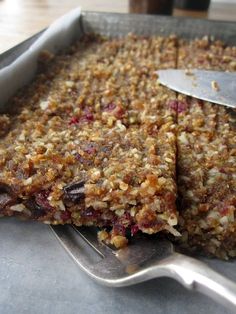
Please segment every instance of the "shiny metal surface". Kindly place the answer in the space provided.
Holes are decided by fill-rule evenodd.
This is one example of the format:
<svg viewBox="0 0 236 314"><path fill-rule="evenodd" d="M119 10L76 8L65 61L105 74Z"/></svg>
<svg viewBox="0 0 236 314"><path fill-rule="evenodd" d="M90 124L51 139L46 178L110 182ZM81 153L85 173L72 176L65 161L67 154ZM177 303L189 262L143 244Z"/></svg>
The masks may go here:
<svg viewBox="0 0 236 314"><path fill-rule="evenodd" d="M186 71L184 70L179 70L170 69L166 70L158 70L158 81L169 88L181 93L203 100L211 102L233 108L236 108L236 97L235 93L236 87L236 73L223 72L215 71L193 70Z"/></svg>
<svg viewBox="0 0 236 314"><path fill-rule="evenodd" d="M70 226L51 226L52 230L63 246L80 268L95 280L101 284L112 287L120 287L132 285L149 280L153 278L164 277L169 277L175 279L188 289L200 292L210 297L231 309L236 312L236 284L213 270L203 263L193 258L174 252L173 246L169 241L160 239L140 237L125 248L119 250L115 250L97 241L96 230L89 228L77 228ZM93 258L95 253L97 260Z"/></svg>

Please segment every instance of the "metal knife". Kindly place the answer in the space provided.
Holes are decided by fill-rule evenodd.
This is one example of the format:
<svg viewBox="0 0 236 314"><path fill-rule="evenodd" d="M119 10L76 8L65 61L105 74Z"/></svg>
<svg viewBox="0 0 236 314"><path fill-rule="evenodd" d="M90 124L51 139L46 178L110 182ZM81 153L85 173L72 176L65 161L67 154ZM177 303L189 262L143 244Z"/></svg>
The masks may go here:
<svg viewBox="0 0 236 314"><path fill-rule="evenodd" d="M169 88L181 93L200 99L222 105L233 108L236 108L236 72L223 72L215 71L195 70L197 69L189 70L182 70L169 69L165 70L161 70L157 71L159 83L168 87Z"/></svg>

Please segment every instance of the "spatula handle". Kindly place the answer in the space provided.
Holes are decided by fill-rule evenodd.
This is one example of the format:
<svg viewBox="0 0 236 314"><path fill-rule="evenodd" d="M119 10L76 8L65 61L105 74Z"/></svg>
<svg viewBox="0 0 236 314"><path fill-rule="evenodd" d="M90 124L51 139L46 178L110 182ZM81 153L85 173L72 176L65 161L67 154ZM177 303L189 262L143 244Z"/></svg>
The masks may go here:
<svg viewBox="0 0 236 314"><path fill-rule="evenodd" d="M173 253L173 255L168 258L164 261L162 266L167 270L169 276L175 279L181 283L187 288L191 290L198 291L212 298L216 301L229 308L235 313L236 311L236 283L235 283L218 273L213 270L205 264L197 260L178 253Z"/></svg>

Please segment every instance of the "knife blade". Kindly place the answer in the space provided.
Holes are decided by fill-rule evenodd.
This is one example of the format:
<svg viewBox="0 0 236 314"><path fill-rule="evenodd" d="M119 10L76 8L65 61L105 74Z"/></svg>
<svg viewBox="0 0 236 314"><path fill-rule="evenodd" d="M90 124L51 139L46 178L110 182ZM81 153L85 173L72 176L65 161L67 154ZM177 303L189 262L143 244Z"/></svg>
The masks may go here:
<svg viewBox="0 0 236 314"><path fill-rule="evenodd" d="M194 69L192 70L182 70L168 69L166 70L161 70L157 71L158 77L158 82L167 87L176 91L196 98L232 108L236 108L236 72L226 72L212 71L198 70Z"/></svg>

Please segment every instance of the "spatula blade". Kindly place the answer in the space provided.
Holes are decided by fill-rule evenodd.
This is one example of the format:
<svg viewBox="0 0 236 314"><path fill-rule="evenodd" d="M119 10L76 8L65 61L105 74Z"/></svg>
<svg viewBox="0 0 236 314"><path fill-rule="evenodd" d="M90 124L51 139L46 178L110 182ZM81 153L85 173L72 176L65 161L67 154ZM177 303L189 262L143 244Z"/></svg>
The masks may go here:
<svg viewBox="0 0 236 314"><path fill-rule="evenodd" d="M200 99L222 105L233 108L236 108L236 73L214 71L194 70L182 70L168 69L166 70L160 70L157 72L158 76L158 81L169 88L181 93Z"/></svg>

